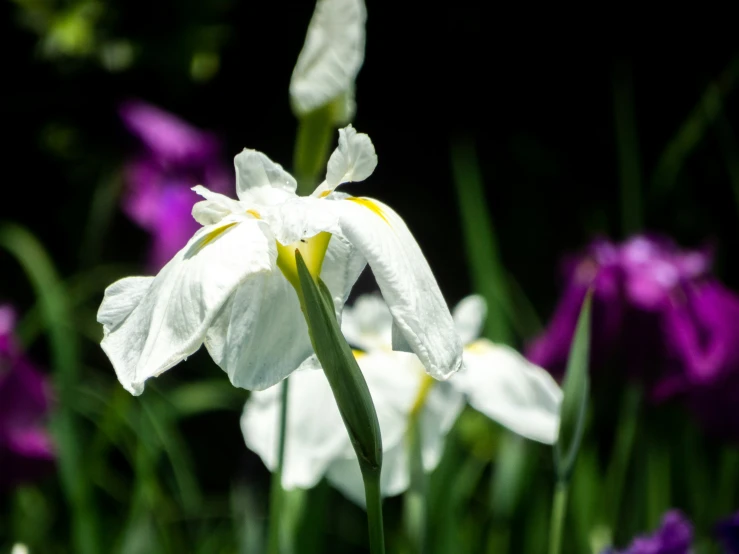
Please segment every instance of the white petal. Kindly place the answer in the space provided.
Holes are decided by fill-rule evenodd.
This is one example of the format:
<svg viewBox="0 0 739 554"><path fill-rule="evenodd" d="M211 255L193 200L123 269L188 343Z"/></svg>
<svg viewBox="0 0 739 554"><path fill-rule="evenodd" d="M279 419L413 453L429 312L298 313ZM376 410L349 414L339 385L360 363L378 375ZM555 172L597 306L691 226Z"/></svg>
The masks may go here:
<svg viewBox="0 0 739 554"><path fill-rule="evenodd" d="M212 358L228 375L234 385L251 390L262 390L274 385L298 368L303 361L313 353L306 324L300 308L296 292L278 269L271 273L258 276L243 283L230 298L208 331L205 344Z"/></svg>
<svg viewBox="0 0 739 554"><path fill-rule="evenodd" d="M252 219L240 219L226 218L221 224L204 227L198 231L188 243L158 274L125 319L119 322L111 315L125 310L119 294L131 289L131 282L113 284L108 290L99 311L99 320L108 328L101 345L111 361L122 385L133 394L141 394L146 379L158 375L180 362L199 348L208 329L226 300L237 287L251 276L270 271L275 267L276 253L274 242L267 239L262 223Z"/></svg>
<svg viewBox="0 0 739 554"><path fill-rule="evenodd" d="M294 197L285 199L282 203L261 209L260 215L269 225L276 238L281 244L286 245L314 236L323 231L334 233L338 232L338 218L332 209L329 201L311 197Z"/></svg>
<svg viewBox="0 0 739 554"><path fill-rule="evenodd" d="M359 276L366 266L366 261L358 250L341 236L337 234L331 237L325 256L321 272L321 277L331 293L337 315L341 316L345 304L351 291Z"/></svg>
<svg viewBox="0 0 739 554"><path fill-rule="evenodd" d="M104 299L97 314L97 321L103 325L104 335L116 330L139 304L154 280L154 277L135 276L121 279L108 287L105 291Z"/></svg>
<svg viewBox="0 0 739 554"><path fill-rule="evenodd" d="M453 387L451 382L438 382L433 384L424 402L420 417L423 465L426 471L430 473L436 468L444 451L445 439L465 405L464 395ZM455 374L451 380L457 379Z"/></svg>
<svg viewBox="0 0 739 554"><path fill-rule="evenodd" d="M296 115L302 116L335 101L340 102L341 111L345 112L353 103L347 96L353 97L353 88L355 79L364 59L366 10L363 0L318 0L315 11L309 25L304 46L300 53L291 78L290 89L291 104ZM352 114L338 113L336 115L350 119Z"/></svg>
<svg viewBox="0 0 739 554"><path fill-rule="evenodd" d="M283 169L280 164L274 162L263 153L249 149L245 149L234 158L236 173L236 185L237 195L240 200L249 203L267 205L279 203L294 195L298 184L293 177Z"/></svg>
<svg viewBox="0 0 739 554"><path fill-rule="evenodd" d="M448 308L429 266L418 245L402 219L392 209L378 201L362 198L356 198L348 200L327 201L337 207L342 235L358 248L369 264L398 328L430 374L437 379L444 379L458 371L462 363L462 346Z"/></svg>
<svg viewBox="0 0 739 554"><path fill-rule="evenodd" d="M377 294L369 294L358 297L352 306L344 308L342 320L342 331L349 344L367 351L391 349L391 335L392 317L388 308L381 296Z"/></svg>
<svg viewBox="0 0 739 554"><path fill-rule="evenodd" d="M246 209L239 202L219 193L215 193L200 185L197 185L191 189L205 199L196 203L193 207L192 212L193 218L202 225L208 225L218 223L225 217L231 214L243 214Z"/></svg>
<svg viewBox="0 0 739 554"><path fill-rule="evenodd" d="M383 448L383 462L380 487L382 497L396 496L403 493L408 488L410 479L408 463L408 450L405 444L398 444L388 449ZM362 508L366 508L366 500L364 486L358 461L355 456L335 460L329 467L326 474L328 481L346 497Z"/></svg>
<svg viewBox="0 0 739 554"><path fill-rule="evenodd" d="M459 334L463 344L469 344L479 337L483 327L487 311L487 306L483 297L479 295L470 295L460 301L453 310L453 317L458 334Z"/></svg>
<svg viewBox="0 0 739 554"><path fill-rule="evenodd" d="M333 190L340 184L348 182L359 182L369 177L376 167L378 162L374 147L368 135L358 132L350 125L343 129L339 129L339 144L330 157L328 162L326 179L326 183L329 189Z"/></svg>
<svg viewBox="0 0 739 554"><path fill-rule="evenodd" d="M507 346L495 344L482 338L465 349L465 368L451 379L449 383L466 394L472 407L524 437L550 444L555 442L558 434L562 393L557 384L545 370L529 362L515 350Z"/></svg>
<svg viewBox="0 0 739 554"><path fill-rule="evenodd" d="M289 379L289 387L285 452L282 483L286 489L298 488L311 488L319 482L332 462L351 452L351 444L326 377L322 371L303 371L293 374ZM279 411L281 406L280 386L276 385L266 390L252 393L246 403L241 421L242 429L247 446L261 457L266 466L272 471L276 470Z"/></svg>

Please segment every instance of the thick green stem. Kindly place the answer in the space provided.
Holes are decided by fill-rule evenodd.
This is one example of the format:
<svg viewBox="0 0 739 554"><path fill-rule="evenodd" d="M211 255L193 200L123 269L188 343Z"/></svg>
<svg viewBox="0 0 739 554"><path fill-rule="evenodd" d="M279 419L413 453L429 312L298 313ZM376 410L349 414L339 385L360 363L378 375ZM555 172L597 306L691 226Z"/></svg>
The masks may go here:
<svg viewBox="0 0 739 554"><path fill-rule="evenodd" d="M362 468L362 474L364 482L369 532L370 554L385 554L381 490L380 485L380 477L381 473L379 468L375 470L361 464Z"/></svg>
<svg viewBox="0 0 739 554"><path fill-rule="evenodd" d="M287 407L289 387L289 380L285 379L280 383L281 397L281 406L278 423L279 429L277 451L277 466L272 478L270 494L270 516L268 540L268 554L280 554L281 550L280 546L281 514L283 496L282 481L282 476L284 461L286 429L287 427Z"/></svg>
<svg viewBox="0 0 739 554"><path fill-rule="evenodd" d="M560 554L562 551L562 540L566 510L568 494L568 483L564 481L558 481L555 487L550 525L549 554Z"/></svg>

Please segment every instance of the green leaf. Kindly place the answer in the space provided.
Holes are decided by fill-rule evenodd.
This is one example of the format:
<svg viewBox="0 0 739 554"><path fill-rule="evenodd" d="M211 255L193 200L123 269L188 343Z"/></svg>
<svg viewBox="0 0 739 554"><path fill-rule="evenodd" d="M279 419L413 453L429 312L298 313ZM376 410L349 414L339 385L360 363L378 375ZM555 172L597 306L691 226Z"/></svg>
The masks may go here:
<svg viewBox="0 0 739 554"><path fill-rule="evenodd" d="M316 282L311 276L300 253L296 250L296 259L304 303L304 309L310 332L312 344L329 382L340 412L358 456L362 470L369 469L378 472L382 462L382 449L379 423L368 387L351 349L342 335L335 313L330 293L322 281Z"/></svg>
<svg viewBox="0 0 739 554"><path fill-rule="evenodd" d="M71 510L73 550L82 554L91 554L98 551L98 526L89 483L86 474L77 418L72 409L75 403L74 388L78 381L80 362L76 334L71 324L72 314L68 305L66 293L51 260L42 245L28 230L16 225L7 223L0 227L0 246L14 256L26 272L38 298L49 335L54 369L54 384L59 400L56 412L51 419L51 428L56 440L62 486Z"/></svg>
<svg viewBox="0 0 739 554"><path fill-rule="evenodd" d="M452 144L452 168L457 192L467 257L472 279L473 289L485 298L488 308L485 332L486 336L496 342L511 344L511 335L507 319L513 312L510 304L504 269L500 259L496 233L488 210L482 181L473 144L468 141L460 141Z"/></svg>
<svg viewBox="0 0 739 554"><path fill-rule="evenodd" d="M574 465L583 435L589 390L589 360L590 338L591 300L591 291L589 291L584 300L578 320L574 338L571 346L563 388L564 395L562 404L559 437L554 449L556 470L560 481L567 481Z"/></svg>

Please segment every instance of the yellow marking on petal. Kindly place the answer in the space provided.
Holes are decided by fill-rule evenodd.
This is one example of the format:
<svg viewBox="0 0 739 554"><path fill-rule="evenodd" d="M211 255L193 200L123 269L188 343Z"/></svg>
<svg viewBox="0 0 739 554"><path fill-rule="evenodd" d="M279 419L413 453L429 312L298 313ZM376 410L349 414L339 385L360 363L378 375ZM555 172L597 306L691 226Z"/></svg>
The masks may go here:
<svg viewBox="0 0 739 554"><path fill-rule="evenodd" d="M320 192L319 198L323 198L327 196L333 192L334 191L330 189L325 191L324 190L321 194Z"/></svg>
<svg viewBox="0 0 739 554"><path fill-rule="evenodd" d="M489 345L490 344L483 340L477 340L465 346L464 349L468 353L480 355L487 353L490 349Z"/></svg>
<svg viewBox="0 0 739 554"><path fill-rule="evenodd" d="M231 223L215 229L206 234L197 245L194 246L194 250L193 254L197 253L221 235L227 230L238 224L235 222Z"/></svg>
<svg viewBox="0 0 739 554"><path fill-rule="evenodd" d="M382 218L389 226L391 224L380 207L373 201L367 198L361 197L350 197L345 199L351 201L365 207Z"/></svg>
<svg viewBox="0 0 739 554"><path fill-rule="evenodd" d="M435 383L435 380L427 374L423 373L419 390L411 410L410 414L413 418L418 415L423 407L430 391Z"/></svg>
<svg viewBox="0 0 739 554"><path fill-rule="evenodd" d="M246 210L246 213L251 215L257 219L261 219L261 216L259 212L255 210L249 209L250 210Z"/></svg>
<svg viewBox="0 0 739 554"><path fill-rule="evenodd" d="M320 276L322 265L328 245L332 235L324 231L312 237L300 240L294 243L286 245L277 242L277 265L294 288L298 291L300 290L300 284L295 256L296 250L300 252L312 277L316 280Z"/></svg>
<svg viewBox="0 0 739 554"><path fill-rule="evenodd" d="M356 360L358 360L361 358L366 356L367 355L366 352L362 351L363 350L352 349L352 352Z"/></svg>

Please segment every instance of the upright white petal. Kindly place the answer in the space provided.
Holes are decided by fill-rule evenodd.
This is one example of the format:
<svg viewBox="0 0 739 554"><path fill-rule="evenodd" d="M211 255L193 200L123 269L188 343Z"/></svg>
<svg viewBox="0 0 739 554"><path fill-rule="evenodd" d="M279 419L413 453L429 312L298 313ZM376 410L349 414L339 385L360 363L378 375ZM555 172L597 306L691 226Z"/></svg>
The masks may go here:
<svg viewBox="0 0 739 554"><path fill-rule="evenodd" d="M352 452L350 440L345 428L328 382L322 370L316 371L307 370L294 373L289 378L289 387L285 451L282 480L283 487L287 489L297 488L311 488L319 482L332 462ZM259 455L269 470L274 471L277 465L278 420L281 406L280 385L252 393L246 403L241 421L241 425L247 447Z"/></svg>
<svg viewBox="0 0 739 554"><path fill-rule="evenodd" d="M193 218L202 225L208 225L217 223L227 216L233 214L244 214L245 208L237 201L219 193L213 192L201 185L197 185L191 189L206 200L195 203L192 210Z"/></svg>
<svg viewBox="0 0 739 554"><path fill-rule="evenodd" d="M487 306L483 297L479 295L470 295L461 300L456 306L452 313L457 331L463 344L468 344L472 342L480 336L484 323L487 311Z"/></svg>
<svg viewBox="0 0 739 554"><path fill-rule="evenodd" d="M354 198L343 200L330 201L336 208L342 233L346 239L358 248L370 266L400 332L417 355L428 372L437 379L445 379L459 370L462 364L462 346L448 308L429 266L418 245L402 219L390 208L381 202L364 198Z"/></svg>
<svg viewBox="0 0 739 554"><path fill-rule="evenodd" d="M267 239L261 223L256 220L230 217L216 225L206 226L199 230L182 250L161 270L144 291L144 281L133 281L129 278L109 286L99 311L98 321L104 324L105 335L101 345L111 361L122 385L133 394L141 394L145 380L165 371L195 352L200 346L208 329L226 300L240 284L257 274L270 271L275 267L276 253L274 242ZM129 297L132 290L138 301L134 307ZM130 309L128 315L121 321L122 314Z"/></svg>
<svg viewBox="0 0 739 554"><path fill-rule="evenodd" d="M327 167L326 184L331 191L342 183L363 181L371 175L377 166L378 161L374 146L367 134L355 132L357 131L350 124L345 128L339 130L339 145L330 156Z"/></svg>
<svg viewBox="0 0 739 554"><path fill-rule="evenodd" d="M349 120L353 115L353 96L354 82L364 59L366 10L363 0L318 0L314 13L309 25L305 42L293 71L289 89L292 107L297 116L302 116L333 102L340 102L341 106L337 113L337 123Z"/></svg>
<svg viewBox="0 0 739 554"><path fill-rule="evenodd" d="M294 196L297 186L296 180L278 164L274 162L264 154L255 150L245 149L234 158L234 163L236 171L236 190L239 200L249 203L268 205L278 204Z"/></svg>
<svg viewBox="0 0 739 554"><path fill-rule="evenodd" d="M346 339L351 345L368 351L377 350L391 350L391 335L392 317L388 308L380 295L376 294L366 294L357 298L353 305L344 308L342 320L342 331Z"/></svg>
<svg viewBox="0 0 739 554"><path fill-rule="evenodd" d="M302 197L294 196L278 204L260 209L260 215L269 225L276 238L281 244L286 245L312 237L323 231L335 234L338 230L338 219L327 201L312 197Z"/></svg>
<svg viewBox="0 0 739 554"><path fill-rule="evenodd" d="M465 368L456 375L448 383L466 394L472 407L524 437L550 444L556 441L558 434L562 393L557 384L545 370L529 362L520 354L508 346L498 345L482 338L465 349Z"/></svg>

